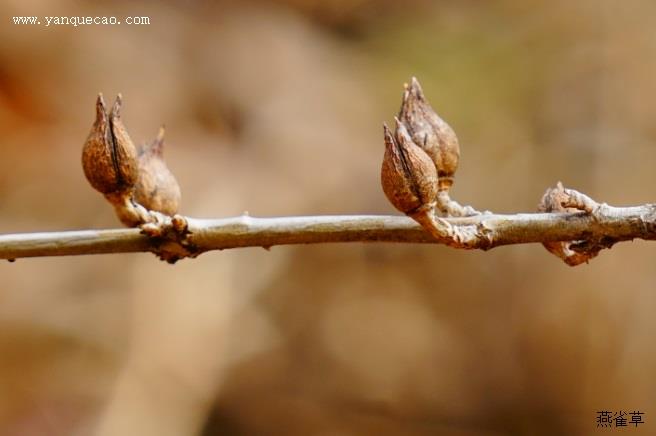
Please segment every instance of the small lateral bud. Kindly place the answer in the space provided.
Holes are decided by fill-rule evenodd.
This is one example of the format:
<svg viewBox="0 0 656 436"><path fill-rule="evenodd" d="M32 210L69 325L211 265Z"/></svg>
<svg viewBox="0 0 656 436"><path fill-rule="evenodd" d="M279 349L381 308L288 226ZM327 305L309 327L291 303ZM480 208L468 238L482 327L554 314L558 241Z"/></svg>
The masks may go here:
<svg viewBox="0 0 656 436"><path fill-rule="evenodd" d="M122 102L120 93L117 98L110 114L107 113L102 94L99 94L96 104L96 119L83 148L82 157L83 170L87 179L93 188L106 195L132 191L137 179L137 152L120 118L120 109Z"/></svg>
<svg viewBox="0 0 656 436"><path fill-rule="evenodd" d="M405 124L414 143L423 149L433 161L438 173L440 191L447 191L453 183L453 179L458 166L460 152L457 136L451 127L443 120L437 114L426 100L421 87L417 79L413 77L410 84L405 86L405 90L399 115L399 119Z"/></svg>
<svg viewBox="0 0 656 436"><path fill-rule="evenodd" d="M396 137L392 135L388 127L384 125L385 152L381 172L381 182L384 193L395 208L407 215L411 216L421 211L432 211L435 205L435 199L437 192L437 172L434 165L428 155L412 141L408 132L403 123L397 119L396 132Z"/></svg>
<svg viewBox="0 0 656 436"><path fill-rule="evenodd" d="M174 215L178 210L181 198L181 193L179 185L176 179L167 166L163 158L164 138L164 129L162 126L159 131L157 138L151 144L145 145L139 150L138 162L139 174L134 195L135 201L143 206L148 210L157 211L170 216Z"/></svg>

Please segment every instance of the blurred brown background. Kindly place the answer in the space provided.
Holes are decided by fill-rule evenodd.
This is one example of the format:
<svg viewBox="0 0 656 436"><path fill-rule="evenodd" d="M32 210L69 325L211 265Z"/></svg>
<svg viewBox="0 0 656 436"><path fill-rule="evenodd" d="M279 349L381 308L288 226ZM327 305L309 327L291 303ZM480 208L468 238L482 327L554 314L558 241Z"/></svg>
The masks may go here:
<svg viewBox="0 0 656 436"><path fill-rule="evenodd" d="M81 147L92 124L95 95L123 93L125 122L135 142L153 139L160 124L166 124L168 140L166 155L183 188L183 213L200 217L323 214L394 213L379 187L383 121L391 121L399 106L403 83L416 74L435 108L459 134L463 157L453 193L460 202L499 212L533 211L544 190L558 181L614 205L654 202L656 43L653 25L656 3L646 0L458 1L331 0L118 2L11 0L0 5L0 233L118 227L110 205L86 183L79 164ZM0 264L0 435L382 435L520 435L597 434L596 419L599 410L644 412L645 425L621 430L629 434L656 434L654 244L622 243L585 266L569 268L538 245L499 248L487 253L458 251L438 246L353 244L245 249L210 253L169 266L146 254L29 259ZM150 16L150 26L18 26L10 21L17 15L60 16Z"/></svg>

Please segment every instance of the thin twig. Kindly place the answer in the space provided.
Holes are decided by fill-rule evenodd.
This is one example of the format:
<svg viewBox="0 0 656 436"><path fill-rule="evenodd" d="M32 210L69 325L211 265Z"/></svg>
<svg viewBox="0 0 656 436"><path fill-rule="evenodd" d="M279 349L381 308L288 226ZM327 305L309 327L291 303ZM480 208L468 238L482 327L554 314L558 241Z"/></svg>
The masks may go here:
<svg viewBox="0 0 656 436"><path fill-rule="evenodd" d="M0 260L33 257L138 252L154 252L170 262L183 257L194 257L206 251L243 247L270 247L276 245L325 243L332 242L375 242L438 243L411 218L396 216L321 216L258 218L245 215L237 217L209 220L186 218L188 227L183 240L173 238L147 236L138 229L91 230L0 235ZM591 241L600 246L609 247L617 242L635 239L656 240L656 204L647 204L640 206L620 208L602 205L592 212L558 213L538 213L507 215L490 214L461 218L445 218L463 239L462 248L488 249L504 245L561 241Z"/></svg>

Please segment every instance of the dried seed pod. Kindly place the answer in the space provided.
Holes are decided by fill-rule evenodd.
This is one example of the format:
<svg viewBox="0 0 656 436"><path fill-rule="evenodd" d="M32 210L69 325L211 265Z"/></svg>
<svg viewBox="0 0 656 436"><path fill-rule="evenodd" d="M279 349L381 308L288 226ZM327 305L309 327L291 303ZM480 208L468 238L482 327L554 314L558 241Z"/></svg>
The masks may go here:
<svg viewBox="0 0 656 436"><path fill-rule="evenodd" d="M137 180L137 152L120 118L120 109L122 102L121 95L119 94L109 115L108 116L102 94L99 94L96 104L96 119L83 148L82 157L83 170L87 179L93 188L104 194L128 193L132 190Z"/></svg>
<svg viewBox="0 0 656 436"><path fill-rule="evenodd" d="M139 175L134 195L136 202L153 211L157 211L171 216L177 213L181 197L181 192L177 181L174 176L168 168L163 158L164 136L164 129L162 126L159 131L157 138L151 144L143 146L139 151L138 161Z"/></svg>
<svg viewBox="0 0 656 436"><path fill-rule="evenodd" d="M457 136L451 127L437 115L425 98L419 82L413 76L410 85L406 85L401 108L399 114L399 118L407 127L413 141L427 153L433 161L438 173L440 191L447 191L453 183L453 179L458 166L460 152Z"/></svg>
<svg viewBox="0 0 656 436"><path fill-rule="evenodd" d="M423 211L432 211L435 206L435 199L437 192L437 172L433 163L427 154L412 141L408 132L403 124L397 118L396 137L392 135L388 127L384 125L385 152L381 172L381 182L383 190L392 205L405 214L410 216Z"/></svg>

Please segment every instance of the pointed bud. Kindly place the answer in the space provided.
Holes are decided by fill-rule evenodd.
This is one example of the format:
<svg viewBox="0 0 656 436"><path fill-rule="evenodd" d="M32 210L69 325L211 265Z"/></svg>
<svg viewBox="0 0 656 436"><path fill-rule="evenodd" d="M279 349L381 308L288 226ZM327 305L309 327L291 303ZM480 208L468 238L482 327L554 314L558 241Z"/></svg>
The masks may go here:
<svg viewBox="0 0 656 436"><path fill-rule="evenodd" d="M171 216L177 213L181 197L180 188L177 181L174 176L168 168L163 158L164 136L164 130L163 126L159 131L157 138L154 142L141 148L138 159L139 169L139 176L135 191L135 201L149 210L161 212L167 215Z"/></svg>
<svg viewBox="0 0 656 436"><path fill-rule="evenodd" d="M437 192L437 172L433 163L426 153L413 142L405 126L397 118L396 139L385 124L384 129L385 151L381 173L381 182L383 190L392 205L402 212L410 216L433 209L435 205L435 199Z"/></svg>
<svg viewBox="0 0 656 436"><path fill-rule="evenodd" d="M125 129L120 118L121 95L118 96L110 114L108 116L102 94L99 94L96 104L96 119L84 146L82 154L82 163L85 176L93 188L104 194L111 194L131 191L137 179L137 155L136 150Z"/></svg>
<svg viewBox="0 0 656 436"><path fill-rule="evenodd" d="M439 191L447 191L453 183L453 178L458 166L459 158L459 146L457 136L451 127L437 115L425 98L419 82L413 77L410 84L405 86L402 105L399 114L399 118L407 127L413 141L429 155L437 169L440 184Z"/></svg>

